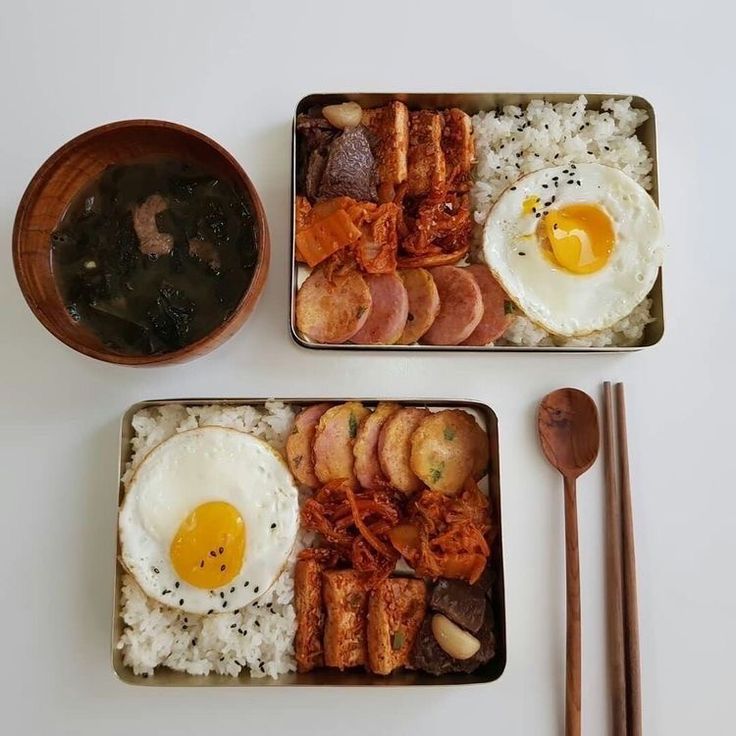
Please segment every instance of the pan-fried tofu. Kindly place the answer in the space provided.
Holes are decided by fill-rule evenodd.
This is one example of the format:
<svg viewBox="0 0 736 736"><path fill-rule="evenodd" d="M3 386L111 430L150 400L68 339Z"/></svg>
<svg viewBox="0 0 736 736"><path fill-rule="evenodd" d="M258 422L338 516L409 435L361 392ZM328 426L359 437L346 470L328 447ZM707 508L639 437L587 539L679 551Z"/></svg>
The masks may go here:
<svg viewBox="0 0 736 736"><path fill-rule="evenodd" d="M353 570L330 570L323 573L323 594L326 611L326 619L324 635L324 661L327 666L342 669L360 666L366 664L366 625L368 594L360 580L358 573Z"/></svg>
<svg viewBox="0 0 736 736"><path fill-rule="evenodd" d="M442 113L443 124L442 139L442 147L445 159L447 180L451 190L456 191L468 191L470 180L470 173L474 160L475 154L471 120L465 112L456 108L452 108Z"/></svg>
<svg viewBox="0 0 736 736"><path fill-rule="evenodd" d="M294 574L295 602L297 629L295 639L295 653L298 672L308 672L324 664L322 637L324 628L324 612L322 598L322 572L319 563L311 558L297 561Z"/></svg>
<svg viewBox="0 0 736 736"><path fill-rule="evenodd" d="M408 196L413 197L426 195L435 187L440 185L445 181L446 173L445 157L442 148L442 117L440 113L428 110L423 110L410 113L407 188Z"/></svg>
<svg viewBox="0 0 736 736"><path fill-rule="evenodd" d="M409 143L409 113L406 105L398 101L394 101L384 107L363 110L362 123L370 132L373 145L373 152L376 159L379 184L379 193L392 193L396 186L407 179L407 155ZM386 196L382 196L382 201L390 201Z"/></svg>
<svg viewBox="0 0 736 736"><path fill-rule="evenodd" d="M367 636L369 669L374 673L386 675L398 668L407 665L411 651L425 615L427 600L427 592L425 583L419 579L397 577L387 579L372 591L369 599Z"/></svg>

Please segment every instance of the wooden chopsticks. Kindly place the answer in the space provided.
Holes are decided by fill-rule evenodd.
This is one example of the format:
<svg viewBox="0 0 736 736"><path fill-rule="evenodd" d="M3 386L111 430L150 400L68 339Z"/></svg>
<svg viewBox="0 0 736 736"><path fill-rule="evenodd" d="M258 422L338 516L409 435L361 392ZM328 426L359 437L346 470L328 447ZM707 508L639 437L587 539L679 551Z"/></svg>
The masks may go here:
<svg viewBox="0 0 736 736"><path fill-rule="evenodd" d="M615 384L615 404L611 383L604 382L604 446L607 520L606 529L606 549L609 649L613 730L614 736L642 736L638 612L634 541L626 424L624 388L622 383Z"/></svg>

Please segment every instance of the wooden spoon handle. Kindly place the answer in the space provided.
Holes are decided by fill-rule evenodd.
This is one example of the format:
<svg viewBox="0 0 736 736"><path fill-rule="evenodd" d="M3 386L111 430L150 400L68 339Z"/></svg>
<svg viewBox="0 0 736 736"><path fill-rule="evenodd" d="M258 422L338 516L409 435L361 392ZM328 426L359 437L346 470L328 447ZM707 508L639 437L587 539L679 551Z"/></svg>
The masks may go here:
<svg viewBox="0 0 736 736"><path fill-rule="evenodd" d="M570 477L565 477L564 489L566 563L566 614L567 622L566 645L566 693L565 730L566 736L580 736L581 732L581 622L578 532L575 479Z"/></svg>

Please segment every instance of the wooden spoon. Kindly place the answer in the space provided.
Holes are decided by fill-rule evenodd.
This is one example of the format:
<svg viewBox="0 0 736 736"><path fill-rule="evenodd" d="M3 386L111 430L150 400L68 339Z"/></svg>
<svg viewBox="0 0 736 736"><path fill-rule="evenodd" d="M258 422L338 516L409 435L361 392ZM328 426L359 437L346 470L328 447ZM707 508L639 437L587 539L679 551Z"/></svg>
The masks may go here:
<svg viewBox="0 0 736 736"><path fill-rule="evenodd" d="M566 650L566 691L565 732L567 736L581 736L581 621L578 534L576 496L576 479L591 467L599 452L600 437L597 408L591 397L582 391L571 388L561 388L547 395L541 402L538 413L538 430L543 451L549 462L564 476L564 492L566 560L566 607L567 627Z"/></svg>

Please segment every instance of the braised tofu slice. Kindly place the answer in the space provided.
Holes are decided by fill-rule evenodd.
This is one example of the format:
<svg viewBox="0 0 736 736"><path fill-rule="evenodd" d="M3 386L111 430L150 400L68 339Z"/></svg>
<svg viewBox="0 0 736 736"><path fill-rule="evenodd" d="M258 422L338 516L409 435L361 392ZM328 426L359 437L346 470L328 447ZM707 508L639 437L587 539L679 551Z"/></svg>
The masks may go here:
<svg viewBox="0 0 736 736"><path fill-rule="evenodd" d="M408 664L411 651L425 615L427 596L426 585L422 580L398 577L387 579L371 592L368 607L368 621L367 634L368 662L370 670L377 674L386 675L398 668Z"/></svg>
<svg viewBox="0 0 736 736"><path fill-rule="evenodd" d="M422 110L410 113L409 140L407 179L407 194L411 197L423 196L445 181L446 173L445 156L442 147L442 117L440 113L428 110Z"/></svg>
<svg viewBox="0 0 736 736"><path fill-rule="evenodd" d="M373 151L376 161L379 184L379 194L382 201L390 201L395 187L407 179L407 157L409 142L409 112L405 104L396 100L384 106L363 111L362 123L368 130L372 139Z"/></svg>
<svg viewBox="0 0 736 736"><path fill-rule="evenodd" d="M330 570L323 573L323 595L326 612L326 618L324 634L324 662L326 666L344 669L360 666L366 664L366 625L368 594L360 580L358 573L353 570Z"/></svg>
<svg viewBox="0 0 736 736"><path fill-rule="evenodd" d="M324 612L322 597L322 572L319 563L312 559L303 559L296 562L294 577L295 595L295 605L297 628L295 639L295 654L298 672L308 672L324 664L323 648Z"/></svg>
<svg viewBox="0 0 736 736"><path fill-rule="evenodd" d="M443 127L441 144L445 159L447 181L452 191L467 191L470 183L470 174L475 154L471 120L465 112L456 108L452 108L442 113Z"/></svg>

